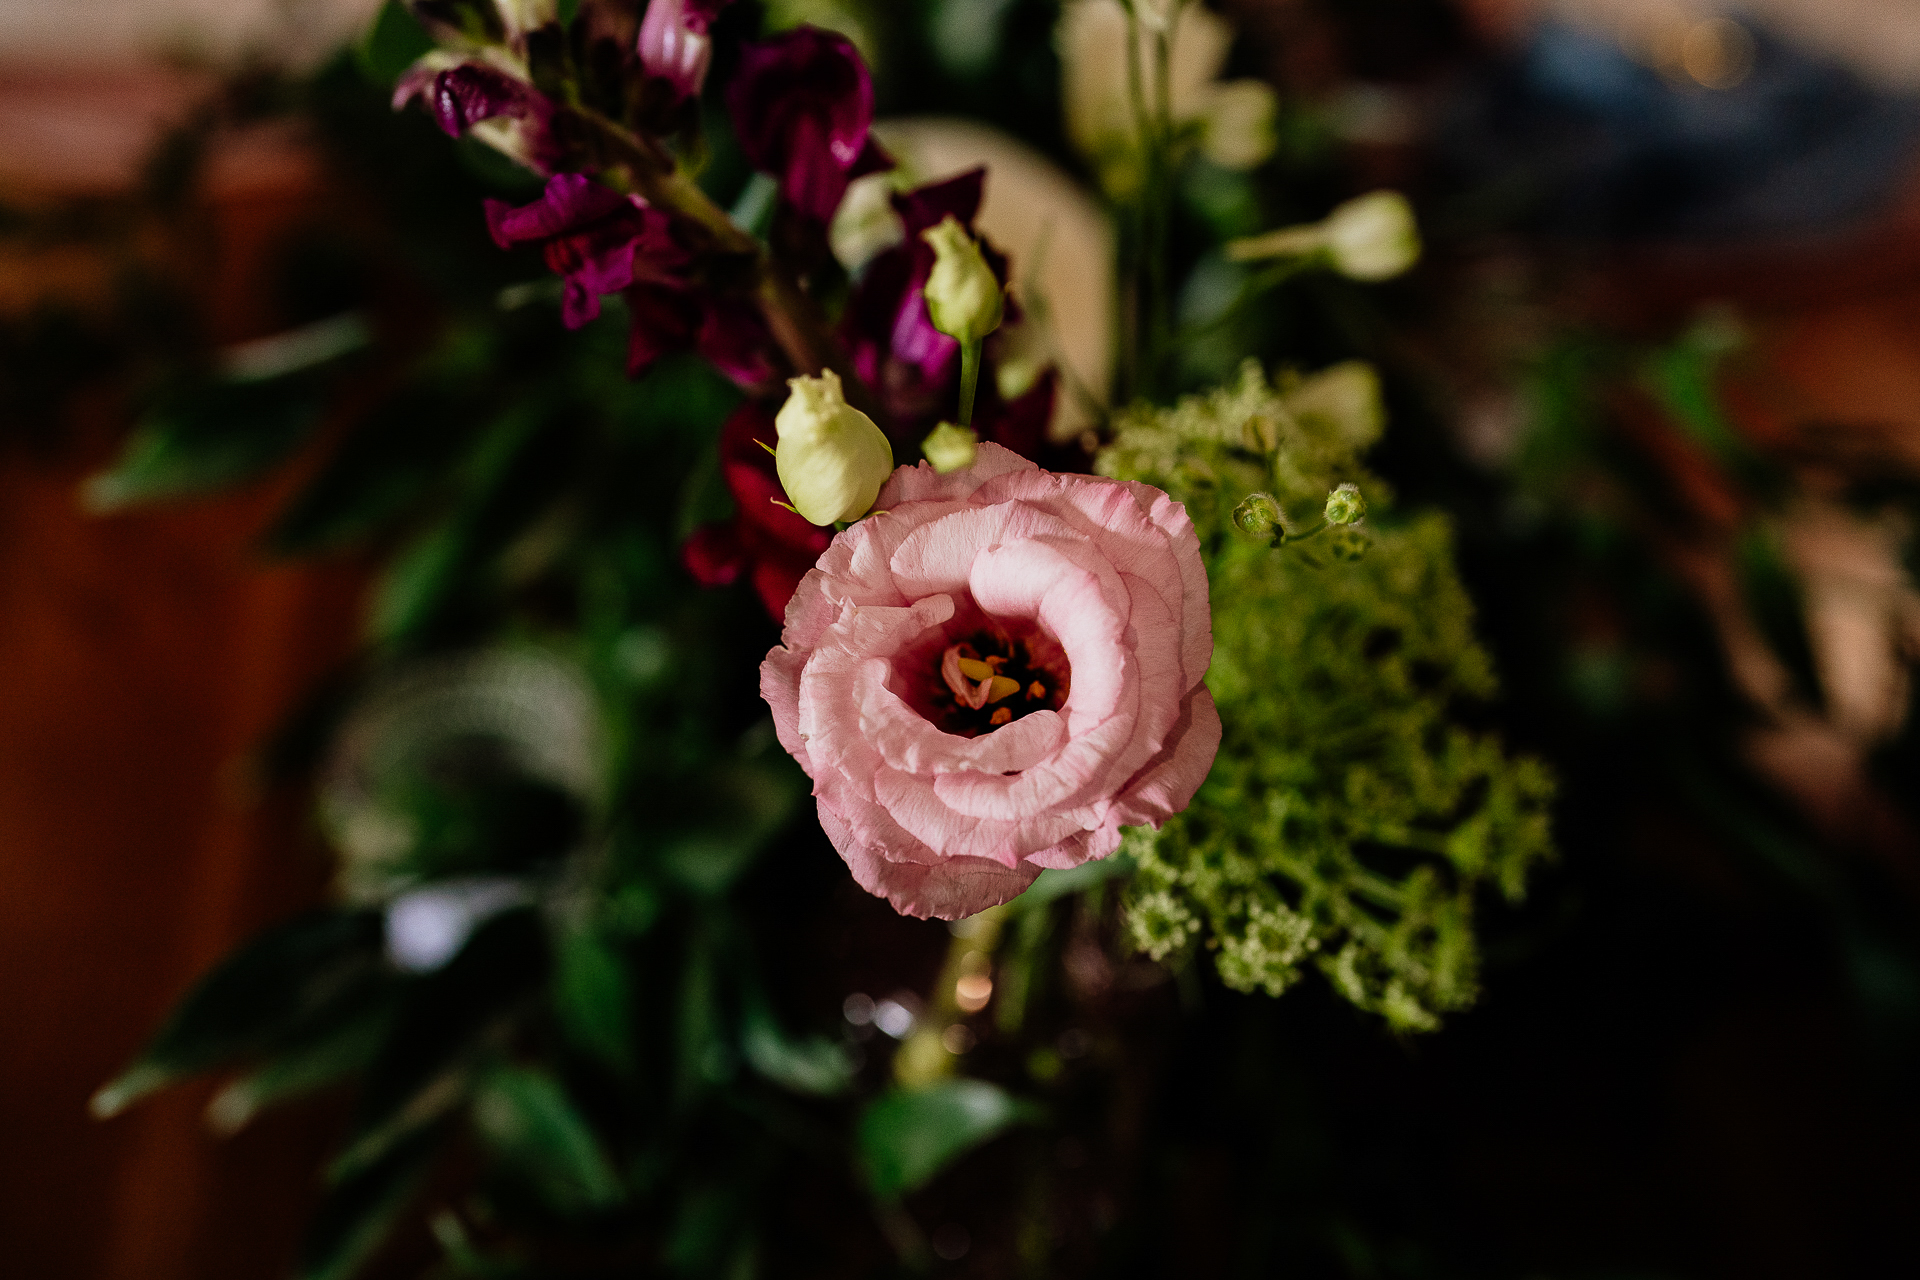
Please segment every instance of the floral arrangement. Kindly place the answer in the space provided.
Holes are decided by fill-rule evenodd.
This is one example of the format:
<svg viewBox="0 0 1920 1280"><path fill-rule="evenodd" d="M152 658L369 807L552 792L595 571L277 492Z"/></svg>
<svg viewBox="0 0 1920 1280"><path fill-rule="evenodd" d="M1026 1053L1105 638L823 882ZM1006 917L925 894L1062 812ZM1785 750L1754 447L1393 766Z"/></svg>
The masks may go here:
<svg viewBox="0 0 1920 1280"><path fill-rule="evenodd" d="M1385 422L1378 375L1357 360L1305 374L1253 364L1209 388L1195 374L1292 280L1388 281L1420 256L1411 208L1390 191L1359 195L1310 223L1209 230L1205 262L1233 287L1209 308L1175 292L1176 187L1196 166L1235 182L1274 154L1277 100L1259 80L1219 80L1233 31L1196 2L1073 0L1059 18L1067 132L1106 204L1079 192L1057 212L1119 227L1106 310L1037 288L1048 249L1022 263L987 236L995 162L927 174L928 130L889 132L856 37L742 0L422 0L385 6L358 57L307 104L350 155L367 130L432 122L461 166L461 268L433 284L444 304L425 349L388 343L360 311L294 330L261 376L213 375L152 416L92 497L105 506L225 485L278 465L313 437L316 405L372 373L379 389L269 537L288 553L373 541L382 548L366 669L302 722L323 824L340 853L339 902L260 938L212 973L95 1109L108 1115L181 1076L240 1065L212 1114L230 1129L273 1102L355 1076L361 1105L303 1262L307 1276L347 1276L366 1261L455 1142L478 1142L485 1194L433 1208L433 1230L455 1274L544 1274L562 1237L640 1264L744 1275L758 1247L700 1226L798 1160L820 1159L876 1211L889 1247L914 1266L933 1250L899 1200L1008 1127L1044 1123L1030 1096L1059 1077L1059 1056L991 1057L986 1037L1020 1045L1063 963L1193 981L1203 954L1229 988L1279 996L1315 966L1339 995L1398 1031L1430 1030L1476 995L1475 901L1486 886L1515 901L1550 848L1548 773L1458 717L1496 692L1442 515L1398 513L1361 458ZM755 948L755 868L800 865L824 836L857 886L905 916L953 921L935 984L918 1001L847 996L842 1039L794 1021ZM239 396L284 416L241 455L204 422ZM714 1144L736 1144L743 1114L768 1117L726 1177L709 1167ZM360 114L365 80L391 80L391 127ZM638 1035L639 1009L670 1008L668 1037ZM886 1061L864 1050L875 1027L903 1043Z"/></svg>

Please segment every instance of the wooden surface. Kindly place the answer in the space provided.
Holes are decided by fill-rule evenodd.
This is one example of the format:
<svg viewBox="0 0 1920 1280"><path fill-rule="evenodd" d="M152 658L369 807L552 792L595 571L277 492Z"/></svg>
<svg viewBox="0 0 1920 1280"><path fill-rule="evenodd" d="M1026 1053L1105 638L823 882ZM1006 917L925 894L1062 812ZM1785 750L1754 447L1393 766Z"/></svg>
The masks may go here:
<svg viewBox="0 0 1920 1280"><path fill-rule="evenodd" d="M300 795L263 797L250 785L246 757L307 686L351 648L362 582L355 568L268 566L250 545L285 492L263 489L217 500L102 518L81 511L79 482L111 458L125 411L113 389L104 387L53 456L15 448L0 454L0 1093L0 1233L7 1275L38 1280L237 1280L284 1275L335 1123L327 1104L267 1118L232 1140L214 1138L201 1118L207 1087L177 1089L104 1124L88 1116L88 1095L121 1068L193 979L250 932L321 897L329 867ZM128 185L153 125L185 108L192 83L131 67L109 72L0 71L0 184L11 199L110 198ZM223 341L257 336L275 323L255 289L274 230L310 197L314 166L282 138L237 139L216 162L204 280L213 323ZM0 310L16 313L37 295L94 281L84 261L45 262L0 258Z"/></svg>

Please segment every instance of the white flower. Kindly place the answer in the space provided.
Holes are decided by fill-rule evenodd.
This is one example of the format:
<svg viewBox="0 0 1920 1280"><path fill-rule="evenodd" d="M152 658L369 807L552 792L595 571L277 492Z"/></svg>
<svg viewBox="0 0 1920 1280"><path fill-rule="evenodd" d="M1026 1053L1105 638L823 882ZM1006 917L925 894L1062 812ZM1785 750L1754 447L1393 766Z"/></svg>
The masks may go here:
<svg viewBox="0 0 1920 1280"><path fill-rule="evenodd" d="M1134 105L1129 83L1126 12L1118 0L1068 0L1056 36L1062 63L1066 121L1070 138L1098 166L1103 187L1115 195L1127 195L1136 189L1142 176ZM1257 165L1273 153L1276 106L1272 89L1255 79L1218 83L1233 37L1232 25L1197 3L1182 3L1171 21L1168 99L1174 125L1197 128L1207 158L1224 167L1242 169ZM1140 65L1146 102L1158 101L1158 70L1152 47L1157 32L1168 29L1168 4L1139 4Z"/></svg>
<svg viewBox="0 0 1920 1280"><path fill-rule="evenodd" d="M854 520L866 514L894 466L888 439L868 416L846 403L839 375L828 369L821 376L790 379L791 396L774 419L778 438L775 454L777 474L795 510L816 526Z"/></svg>

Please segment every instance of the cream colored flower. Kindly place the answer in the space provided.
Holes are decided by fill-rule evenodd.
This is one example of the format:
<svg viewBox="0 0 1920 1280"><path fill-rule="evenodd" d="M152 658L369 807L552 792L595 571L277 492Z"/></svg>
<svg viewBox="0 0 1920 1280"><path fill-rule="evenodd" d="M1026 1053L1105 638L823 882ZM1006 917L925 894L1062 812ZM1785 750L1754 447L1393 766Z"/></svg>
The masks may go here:
<svg viewBox="0 0 1920 1280"><path fill-rule="evenodd" d="M819 376L790 379L791 395L774 420L778 439L775 455L777 473L790 502L801 516L818 526L854 520L866 514L894 465L887 439L870 417L846 403L839 375L828 369Z"/></svg>
<svg viewBox="0 0 1920 1280"><path fill-rule="evenodd" d="M1232 25L1197 3L1166 0L1139 4L1140 63L1146 102L1158 101L1158 70L1152 47L1159 31L1171 29L1167 95L1174 126L1197 133L1203 151L1215 164L1238 169L1250 168L1272 155L1277 108L1272 88L1254 79L1218 82L1233 39ZM1069 0L1056 33L1062 64L1066 121L1070 138L1097 165L1103 185L1111 194L1125 196L1137 190L1142 174L1136 115L1129 82L1126 11L1117 0Z"/></svg>

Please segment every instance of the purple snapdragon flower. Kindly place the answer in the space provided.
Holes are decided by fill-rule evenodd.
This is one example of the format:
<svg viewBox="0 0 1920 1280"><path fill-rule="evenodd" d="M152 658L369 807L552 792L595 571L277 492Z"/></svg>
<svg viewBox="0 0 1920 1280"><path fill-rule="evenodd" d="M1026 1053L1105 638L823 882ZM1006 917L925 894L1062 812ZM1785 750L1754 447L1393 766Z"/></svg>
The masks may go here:
<svg viewBox="0 0 1920 1280"><path fill-rule="evenodd" d="M716 15L732 0L650 0L638 31L636 53L646 73L671 83L679 101L701 93L713 51L709 28Z"/></svg>
<svg viewBox="0 0 1920 1280"><path fill-rule="evenodd" d="M622 196L580 174L554 174L541 200L518 209L494 198L484 201L488 227L496 243L505 250L526 243L539 243L548 266L564 279L562 317L568 328L578 328L600 315L601 295L622 292L640 281L668 282L691 258L673 237L670 219L637 196Z"/></svg>
<svg viewBox="0 0 1920 1280"><path fill-rule="evenodd" d="M523 76L489 62L462 58L443 52L433 52L420 59L397 81L391 104L398 111L417 98L423 99L436 122L449 136L458 138L472 132L489 145L544 176L552 173L562 164L562 151L553 129L555 105Z"/></svg>
<svg viewBox="0 0 1920 1280"><path fill-rule="evenodd" d="M934 328L923 292L937 256L920 234L951 215L971 230L983 197L985 170L979 168L890 198L906 232L901 242L873 259L866 267L843 318L841 334L857 376L878 392L890 416L905 423L923 418L945 394L958 369L959 343ZM1007 279L1006 257L983 242L981 251L1003 285ZM1009 313L1008 322L1018 321L1017 310Z"/></svg>
<svg viewBox="0 0 1920 1280"><path fill-rule="evenodd" d="M541 199L519 209L492 198L484 202L489 231L502 249L537 243L549 267L563 279L562 318L568 328L580 327L600 315L603 294L624 294L631 318L628 371L637 376L663 355L682 350L697 350L734 381L753 388L771 381L775 371L766 353L772 338L753 303L706 288L694 275L695 257L675 238L670 217L636 196L621 195L580 174L565 173L552 176Z"/></svg>
<svg viewBox="0 0 1920 1280"><path fill-rule="evenodd" d="M891 167L892 161L870 137L874 106L872 79L854 46L844 37L806 25L766 41L745 46L739 70L727 90L728 107L742 147L753 166L777 176L785 203L806 220L823 228L832 218L852 178Z"/></svg>

